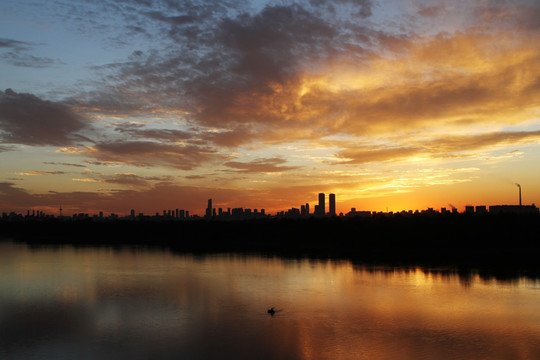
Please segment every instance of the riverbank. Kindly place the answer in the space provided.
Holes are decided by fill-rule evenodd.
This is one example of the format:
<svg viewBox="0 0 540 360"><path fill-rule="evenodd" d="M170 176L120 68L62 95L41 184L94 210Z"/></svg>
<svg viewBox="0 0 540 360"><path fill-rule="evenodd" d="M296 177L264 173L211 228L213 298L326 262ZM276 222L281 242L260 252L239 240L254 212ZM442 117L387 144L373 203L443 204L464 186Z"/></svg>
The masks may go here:
<svg viewBox="0 0 540 360"><path fill-rule="evenodd" d="M138 246L167 248L175 252L185 252L201 254L230 252L301 258L347 259L355 262L378 265L445 267L484 269L493 273L526 274L540 277L540 217L533 215L477 215L471 216L460 214L443 216L378 216L351 218L263 219L239 221L119 221L62 221L55 219L36 221L23 221L0 222L0 237L35 245L52 245L69 244L75 246Z"/></svg>

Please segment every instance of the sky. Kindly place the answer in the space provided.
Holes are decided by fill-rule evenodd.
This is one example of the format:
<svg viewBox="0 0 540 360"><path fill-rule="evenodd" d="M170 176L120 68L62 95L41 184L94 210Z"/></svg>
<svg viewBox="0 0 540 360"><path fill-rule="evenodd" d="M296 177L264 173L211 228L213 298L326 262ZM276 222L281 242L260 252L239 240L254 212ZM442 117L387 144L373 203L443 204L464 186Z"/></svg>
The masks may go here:
<svg viewBox="0 0 540 360"><path fill-rule="evenodd" d="M2 0L0 6L0 212L38 210L57 215L61 206L65 215L79 212L128 214L130 210L151 214L167 209L184 209L201 216L210 197L215 207L265 209L268 214L309 203L313 210L319 192L336 194L337 210L393 211L456 207L461 212L466 205L519 204L517 183L521 184L523 204L540 204L540 42L540 3L535 0L422 1L408 0L197 1L163 0Z"/></svg>

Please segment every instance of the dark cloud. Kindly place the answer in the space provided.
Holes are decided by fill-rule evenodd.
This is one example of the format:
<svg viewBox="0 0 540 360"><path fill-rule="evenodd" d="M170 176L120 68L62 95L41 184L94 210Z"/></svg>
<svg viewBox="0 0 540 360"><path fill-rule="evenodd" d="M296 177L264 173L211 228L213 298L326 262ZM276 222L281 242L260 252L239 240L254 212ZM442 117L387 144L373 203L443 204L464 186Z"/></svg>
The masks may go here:
<svg viewBox="0 0 540 360"><path fill-rule="evenodd" d="M31 50L37 45L32 43L15 40L14 39L0 38L0 50L5 49L9 51L0 55L0 59L14 66L33 68L44 68L59 64L64 64L60 61L46 57L35 56L27 53L27 51Z"/></svg>
<svg viewBox="0 0 540 360"><path fill-rule="evenodd" d="M443 10L444 9L440 7L442 6L438 6L434 5L436 6L421 6L418 12L418 14L424 17L433 18L439 16Z"/></svg>
<svg viewBox="0 0 540 360"><path fill-rule="evenodd" d="M38 57L28 54L19 53L13 52L8 52L8 53L1 55L0 58L14 66L22 67L35 68L44 68L52 66L58 64L62 64L61 61L45 57Z"/></svg>
<svg viewBox="0 0 540 360"><path fill-rule="evenodd" d="M74 167L85 168L86 166L84 165L72 163L58 162L43 162L44 164L51 165L56 165L67 166Z"/></svg>
<svg viewBox="0 0 540 360"><path fill-rule="evenodd" d="M84 163L97 166L104 166L108 167L109 166L113 166L117 164L119 162L115 162L113 161L109 162L93 160L85 160Z"/></svg>
<svg viewBox="0 0 540 360"><path fill-rule="evenodd" d="M250 162L239 162L233 161L227 162L223 165L237 170L237 172L246 173L260 173L281 172L293 170L299 168L292 166L283 166L286 162L286 160L278 157L269 158L257 159Z"/></svg>
<svg viewBox="0 0 540 360"><path fill-rule="evenodd" d="M146 51L136 50L127 61L100 67L110 87L85 96L88 109L115 109L120 112L127 111L144 111L141 104L153 104L154 108L183 110L188 113L190 119L204 125L225 129L243 124L257 123L272 126L284 120L279 114L266 113L260 107L260 101L289 96L279 88L301 85L301 77L310 69L339 56L355 59L367 52L360 44L371 41L367 33L372 33L350 21L348 31L342 21L331 22L328 16L338 20L338 15L327 15L319 10L333 2L321 1L311 4L299 2L285 6L265 6L259 11L243 10L240 2L225 2L218 5L187 1L178 7L169 2L151 10L140 10L138 15L150 22L149 27L160 27L159 40L168 42L166 49ZM341 1L339 5L352 6L364 12L371 8L370 1ZM215 137L216 143L233 144L237 141L224 133ZM259 127L258 132L267 130Z"/></svg>
<svg viewBox="0 0 540 360"><path fill-rule="evenodd" d="M220 44L224 45L236 59L231 67L234 72L262 85L268 81L283 80L282 76L290 75L297 70L300 61L319 56L321 52L327 56L328 45L337 37L338 33L332 25L301 7L296 5L286 6L265 7L260 13L253 16L243 15L234 19L225 19L218 28L216 34Z"/></svg>
<svg viewBox="0 0 540 360"><path fill-rule="evenodd" d="M14 39L0 38L0 49L2 48L6 48L14 50L26 50L30 49L33 45L33 44L26 42L15 40Z"/></svg>
<svg viewBox="0 0 540 360"><path fill-rule="evenodd" d="M487 1L475 6L473 13L475 19L481 19L485 24L497 27L503 27L510 26L514 31L519 30L532 31L536 31L540 29L540 5L536 2L513 2L513 3L501 1Z"/></svg>
<svg viewBox="0 0 540 360"><path fill-rule="evenodd" d="M143 125L135 124L131 124L119 124L115 129L115 131L137 138L151 139L172 142L192 139L195 135L188 132L179 130L167 129L145 129Z"/></svg>
<svg viewBox="0 0 540 360"><path fill-rule="evenodd" d="M0 203L4 207L3 210L15 210L21 207L30 207L32 206L48 204L48 201L42 201L43 197L42 195L31 194L25 190L15 186L16 184L9 182L0 182Z"/></svg>
<svg viewBox="0 0 540 360"><path fill-rule="evenodd" d="M3 142L42 146L46 145L61 146L69 145L82 138L76 134L89 126L82 117L76 114L68 107L62 104L43 100L31 94L17 93L8 88L5 92L0 91L0 137Z"/></svg>
<svg viewBox="0 0 540 360"><path fill-rule="evenodd" d="M221 131L217 132L209 132L202 135L202 139L209 141L219 146L232 147L236 147L249 142L252 142L258 135L250 126L246 125L237 125L228 130Z"/></svg>
<svg viewBox="0 0 540 360"><path fill-rule="evenodd" d="M215 55L198 64L205 75L197 77L188 82L189 94L201 108L196 114L197 119L203 123L219 126L225 123L264 122L269 115L254 110L251 105L263 98L275 95L277 90L272 84L282 84L296 79L306 64L328 57L339 32L327 22L297 5L286 6L266 7L259 13L252 16L245 14L236 18L223 20L213 32L213 37L217 40L213 46L220 51L219 56ZM215 68L216 63L222 64Z"/></svg>
<svg viewBox="0 0 540 360"><path fill-rule="evenodd" d="M96 211L107 209L111 209L111 211L117 211L120 209L127 212L128 208L123 205L120 206L116 201L126 200L115 198L111 193L103 192L82 192L78 191L66 192L60 192L50 191L46 193L31 193L24 189L17 187L16 184L8 182L0 182L0 203L3 211L15 211L24 212L28 209L31 209L36 207L49 208L49 211L57 211L59 204L67 210L69 208L75 209L75 212L81 212Z"/></svg>
<svg viewBox="0 0 540 360"><path fill-rule="evenodd" d="M314 7L322 9L327 12L332 12L333 14L336 10L335 5L341 6L348 5L350 10L353 15L358 16L364 18L368 17L372 15L372 10L373 2L370 0L335 0L331 1L327 0L309 0L309 3Z"/></svg>
<svg viewBox="0 0 540 360"><path fill-rule="evenodd" d="M96 144L94 150L87 154L100 161L107 162L116 162L134 165L143 167L158 166L163 166L186 170L190 170L200 166L204 163L210 162L222 158L214 149L205 146L187 145L171 145L162 143L147 141L121 141L117 142L107 142Z"/></svg>
<svg viewBox="0 0 540 360"><path fill-rule="evenodd" d="M129 173L118 173L113 175L102 175L97 178L102 182L106 183L126 185L140 187L145 187L149 186L153 182L169 182L173 180L173 177L169 176L155 177L149 177L139 176L135 174Z"/></svg>

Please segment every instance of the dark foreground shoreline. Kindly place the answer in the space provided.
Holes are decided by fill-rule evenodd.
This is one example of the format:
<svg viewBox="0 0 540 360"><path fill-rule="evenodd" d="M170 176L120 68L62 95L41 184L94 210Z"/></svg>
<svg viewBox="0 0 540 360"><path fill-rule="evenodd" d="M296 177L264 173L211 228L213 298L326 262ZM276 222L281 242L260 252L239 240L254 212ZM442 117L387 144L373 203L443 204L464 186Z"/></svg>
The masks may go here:
<svg viewBox="0 0 540 360"><path fill-rule="evenodd" d="M380 216L349 218L263 219L236 221L129 221L125 220L107 221L82 220L76 221L64 221L56 219L39 220L0 221L0 238L26 243L31 246L54 245L123 247L128 246L165 248L174 252L199 254L228 253L251 254L297 258L349 260L356 264L375 266L418 266L428 268L450 268L459 271L474 271L500 278L513 278L521 276L540 278L540 215L478 215L454 214L433 216Z"/></svg>

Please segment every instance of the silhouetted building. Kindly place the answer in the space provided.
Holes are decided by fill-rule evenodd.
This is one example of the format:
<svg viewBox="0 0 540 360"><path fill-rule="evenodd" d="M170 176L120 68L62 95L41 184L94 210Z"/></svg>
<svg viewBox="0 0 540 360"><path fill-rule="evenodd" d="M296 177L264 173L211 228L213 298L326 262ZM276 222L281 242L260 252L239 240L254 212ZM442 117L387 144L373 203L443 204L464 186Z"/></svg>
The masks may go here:
<svg viewBox="0 0 540 360"><path fill-rule="evenodd" d="M325 206L325 194L323 193L319 193L318 196L318 200L319 202L316 208L315 214L319 216L324 216L326 207Z"/></svg>
<svg viewBox="0 0 540 360"><path fill-rule="evenodd" d="M468 214L474 214L474 206L465 206L465 213Z"/></svg>
<svg viewBox="0 0 540 360"><path fill-rule="evenodd" d="M299 216L300 214L300 209L296 208L292 208L287 211L287 215L292 216Z"/></svg>
<svg viewBox="0 0 540 360"><path fill-rule="evenodd" d="M486 206L482 205L478 206L476 206L476 213L479 214L487 214L487 210Z"/></svg>
<svg viewBox="0 0 540 360"><path fill-rule="evenodd" d="M534 205L500 205L490 206L489 209L490 214L539 214L539 209Z"/></svg>
<svg viewBox="0 0 540 360"><path fill-rule="evenodd" d="M206 217L209 218L212 216L212 199L208 199L208 203L206 211Z"/></svg>
<svg viewBox="0 0 540 360"><path fill-rule="evenodd" d="M329 215L331 216L335 216L336 214L336 205L335 194L331 194L333 193L329 194Z"/></svg>
<svg viewBox="0 0 540 360"><path fill-rule="evenodd" d="M231 213L233 217L242 217L244 215L244 211L243 208L233 208Z"/></svg>

